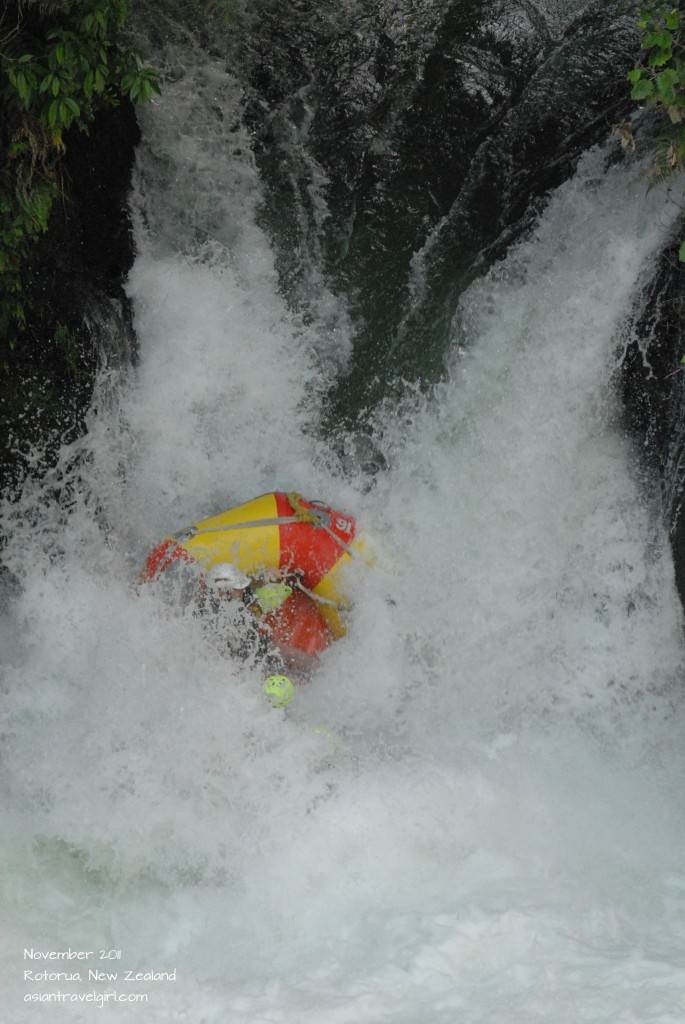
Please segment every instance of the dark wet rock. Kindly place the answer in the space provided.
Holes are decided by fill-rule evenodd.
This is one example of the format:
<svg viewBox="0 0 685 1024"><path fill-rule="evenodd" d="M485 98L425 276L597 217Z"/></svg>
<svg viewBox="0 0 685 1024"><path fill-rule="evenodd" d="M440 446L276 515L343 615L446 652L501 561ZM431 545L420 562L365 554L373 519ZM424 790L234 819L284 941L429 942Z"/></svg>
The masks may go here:
<svg viewBox="0 0 685 1024"><path fill-rule="evenodd" d="M685 607L685 366L680 362L685 353L685 267L678 260L678 249L685 232L685 216L676 229L672 240L662 252L651 280L643 292L637 305L621 367L620 382L623 394L626 421L638 437L648 462L656 468L661 481L663 517L672 545L678 591Z"/></svg>
<svg viewBox="0 0 685 1024"><path fill-rule="evenodd" d="M447 3L360 3L350 8L299 0L286 8L264 0L255 4L244 55L248 85L248 116L255 132L255 150L266 184L265 219L275 239L282 285L292 304L305 311L317 282L307 276L313 253L324 267L327 287L346 298L357 327L352 371L331 397L334 421L383 395L393 377L430 382L441 376L449 326L461 291L527 229L548 193L570 175L584 149L605 137L631 106L625 76L639 48L634 9L621 0L566 5L566 21L541 4L511 0L453 0Z"/></svg>
<svg viewBox="0 0 685 1024"><path fill-rule="evenodd" d="M573 172L580 156L590 145L604 138L630 106L624 76L635 59L637 40L633 15L625 11L625 4L603 4L595 6L573 25L553 48L475 154L452 208L429 242L422 259L422 295L398 333L395 350L404 365L417 338L429 340L432 332L446 333L460 292L514 241L527 228L537 208L533 201L547 195Z"/></svg>
<svg viewBox="0 0 685 1024"><path fill-rule="evenodd" d="M4 442L0 454L0 482L3 491L30 471L41 472L54 456L60 444L80 434L91 397L96 374L101 365L121 365L133 356L133 335L129 303L121 285L133 261L133 244L126 200L139 131L132 106L127 103L99 112L88 135L74 130L66 137L67 151L64 170L64 201L55 205L48 232L33 247L30 266L24 271L25 305L29 312L28 328L12 351L3 343L4 370L0 370L0 433Z"/></svg>

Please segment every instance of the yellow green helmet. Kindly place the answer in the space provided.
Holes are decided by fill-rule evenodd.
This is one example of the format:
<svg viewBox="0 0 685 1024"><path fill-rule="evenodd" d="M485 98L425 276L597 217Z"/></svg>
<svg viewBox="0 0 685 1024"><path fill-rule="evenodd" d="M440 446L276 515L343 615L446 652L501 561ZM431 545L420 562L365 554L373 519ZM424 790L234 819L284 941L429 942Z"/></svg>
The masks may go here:
<svg viewBox="0 0 685 1024"><path fill-rule="evenodd" d="M263 690L273 707L280 708L287 706L293 698L295 692L295 688L288 676L275 674L268 677L264 683Z"/></svg>

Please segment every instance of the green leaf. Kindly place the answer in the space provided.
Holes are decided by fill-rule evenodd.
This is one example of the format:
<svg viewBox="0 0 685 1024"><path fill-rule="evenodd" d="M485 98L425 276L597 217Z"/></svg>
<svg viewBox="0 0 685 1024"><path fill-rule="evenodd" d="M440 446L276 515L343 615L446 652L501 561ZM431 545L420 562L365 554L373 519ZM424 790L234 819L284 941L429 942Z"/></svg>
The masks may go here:
<svg viewBox="0 0 685 1024"><path fill-rule="evenodd" d="M658 67L663 66L671 60L672 56L672 50L660 50L651 55L648 60L648 64L653 67Z"/></svg>
<svg viewBox="0 0 685 1024"><path fill-rule="evenodd" d="M671 86L675 86L680 80L680 75L678 71L672 68L668 68L661 72L657 76L657 82L661 81L668 82Z"/></svg>
<svg viewBox="0 0 685 1024"><path fill-rule="evenodd" d="M51 85L51 91L53 96L57 97L60 91L61 85L59 78L57 76L53 76L53 79Z"/></svg>
<svg viewBox="0 0 685 1024"><path fill-rule="evenodd" d="M79 116L81 112L80 108L78 104L73 98L69 96L65 98L64 102L68 107L71 112L75 117Z"/></svg>
<svg viewBox="0 0 685 1024"><path fill-rule="evenodd" d="M28 91L25 78L22 72L17 72L14 76L14 84L17 92L24 103L27 103L28 99Z"/></svg>
<svg viewBox="0 0 685 1024"><path fill-rule="evenodd" d="M29 54L24 54L19 57L17 63L22 64L30 63L33 59L33 55Z"/></svg>
<svg viewBox="0 0 685 1024"><path fill-rule="evenodd" d="M675 96L674 87L679 81L679 75L672 69L667 69L656 75L656 85L658 93L663 100L669 103L674 103L676 98Z"/></svg>
<svg viewBox="0 0 685 1024"><path fill-rule="evenodd" d="M641 79L643 73L642 69L638 68L634 68L627 74L627 79L633 83L635 83Z"/></svg>
<svg viewBox="0 0 685 1024"><path fill-rule="evenodd" d="M680 25L680 13L677 9L673 9L665 16L665 22L667 29L672 30L678 29Z"/></svg>
<svg viewBox="0 0 685 1024"><path fill-rule="evenodd" d="M55 126L57 120L58 112L59 100L53 100L50 104L48 111L48 123L51 127Z"/></svg>
<svg viewBox="0 0 685 1024"><path fill-rule="evenodd" d="M59 43L55 49L55 57L58 64L63 64L65 57L65 48L63 43Z"/></svg>
<svg viewBox="0 0 685 1024"><path fill-rule="evenodd" d="M685 263L685 240L680 245L679 249L678 256L679 261ZM685 357L680 361L685 361Z"/></svg>
<svg viewBox="0 0 685 1024"><path fill-rule="evenodd" d="M659 32L650 32L646 33L643 39L643 48L648 49L657 47L663 50L672 48L673 36L671 32L665 31Z"/></svg>
<svg viewBox="0 0 685 1024"><path fill-rule="evenodd" d="M631 94L632 99L638 101L650 98L654 95L655 89L653 82L649 80L642 80L635 85L634 84Z"/></svg>

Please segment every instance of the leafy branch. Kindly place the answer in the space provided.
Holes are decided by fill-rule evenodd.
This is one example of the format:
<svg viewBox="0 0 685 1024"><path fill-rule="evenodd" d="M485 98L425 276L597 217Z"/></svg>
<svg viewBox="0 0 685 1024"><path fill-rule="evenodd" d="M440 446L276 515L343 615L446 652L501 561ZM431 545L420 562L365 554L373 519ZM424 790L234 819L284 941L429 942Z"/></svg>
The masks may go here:
<svg viewBox="0 0 685 1024"><path fill-rule="evenodd" d="M67 0L60 11L38 21L22 4L17 5L17 26L0 40L0 109L3 115L0 133L0 149L8 154L0 176L0 333L7 335L11 349L27 323L23 295L22 269L29 258L31 244L47 230L53 205L61 191L60 164L66 148L65 134L74 127L86 132L99 109L118 105L124 97L135 103L147 102L160 92L158 71L144 64L138 52L121 44L121 34L130 13L128 0Z"/></svg>
<svg viewBox="0 0 685 1024"><path fill-rule="evenodd" d="M685 165L685 24L678 6L656 0L641 8L638 24L642 32L643 59L627 74L632 86L631 95L634 100L651 105L667 114L668 124L658 141L655 168L656 176L663 177L682 170ZM685 240L679 248L679 260L685 263Z"/></svg>

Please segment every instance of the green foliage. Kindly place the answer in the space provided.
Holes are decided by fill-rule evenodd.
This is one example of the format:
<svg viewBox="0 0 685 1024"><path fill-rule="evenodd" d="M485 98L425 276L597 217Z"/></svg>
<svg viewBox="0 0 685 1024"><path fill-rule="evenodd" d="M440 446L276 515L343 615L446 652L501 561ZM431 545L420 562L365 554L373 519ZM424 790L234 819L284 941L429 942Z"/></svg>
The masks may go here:
<svg viewBox="0 0 685 1024"><path fill-rule="evenodd" d="M60 194L60 161L65 151L65 133L74 127L86 131L100 108L118 104L124 96L136 103L148 102L159 92L158 71L144 65L137 52L121 44L121 32L129 16L129 0L67 0L56 14L38 19L25 5L17 4L17 27L0 39L0 109L3 115L0 150L5 149L8 158L0 175L0 334L6 335L12 348L27 321L22 299L22 268L28 258L31 244L48 228L52 206Z"/></svg>
<svg viewBox="0 0 685 1024"><path fill-rule="evenodd" d="M35 52L23 52L21 32L0 53L4 93L22 109L50 128L54 145L61 146L63 132L77 119L85 123L92 119L96 110L104 103L117 103L123 94L135 102L145 102L159 93L158 74L154 69L144 66L136 52L118 46L117 37L129 14L128 0L79 0L70 4L61 16L62 23L47 30L43 38L25 40Z"/></svg>
<svg viewBox="0 0 685 1024"><path fill-rule="evenodd" d="M643 60L627 74L632 87L631 97L638 102L651 104L668 115L671 127L664 138L658 154L658 165L662 174L681 168L685 150L685 129L682 125L685 118L685 22L678 6L658 0L651 0L641 9L638 23L642 33Z"/></svg>
<svg viewBox="0 0 685 1024"><path fill-rule="evenodd" d="M681 14L677 6L656 1L641 10L639 24L643 34L642 43L644 54L642 64L629 71L628 78L632 85L632 98L638 101L651 101L660 106L666 111L674 125L682 122L685 109L685 48L682 31Z"/></svg>
<svg viewBox="0 0 685 1024"><path fill-rule="evenodd" d="M652 0L641 9L638 25L642 31L643 60L627 76L632 86L631 96L636 101L650 104L667 114L669 122L657 145L655 173L658 178L683 170L685 166L685 22L678 5ZM685 241L679 246L678 261L685 263Z"/></svg>

